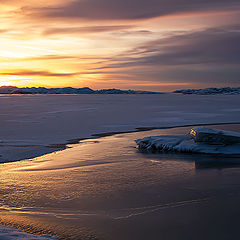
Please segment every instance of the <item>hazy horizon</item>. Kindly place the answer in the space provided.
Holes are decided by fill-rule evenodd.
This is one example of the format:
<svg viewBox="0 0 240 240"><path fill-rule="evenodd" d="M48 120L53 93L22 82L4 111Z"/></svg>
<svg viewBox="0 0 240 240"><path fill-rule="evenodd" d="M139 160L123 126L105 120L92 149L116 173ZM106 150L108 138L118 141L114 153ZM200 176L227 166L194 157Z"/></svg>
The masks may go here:
<svg viewBox="0 0 240 240"><path fill-rule="evenodd" d="M16 87L20 89L23 88L44 88L49 89L60 88L58 89L68 88L81 89L88 88L94 91L107 90L116 89L114 90L129 91L127 90L134 91L143 91L150 92L152 91L151 90L142 89L138 89L122 88L121 89L117 87L112 88L108 88L107 86L104 88L92 88L88 86L78 87L80 88L76 87L67 86L61 87L55 86L55 87L37 86L27 86L21 87L10 85L0 85L0 88L7 88ZM170 93L179 90L190 90L191 88L182 89L180 88L178 89L169 90L163 91L153 91L151 92L157 92L162 93L160 92ZM210 86L206 88L202 88L203 90L206 89L211 88L215 88L217 87L211 86ZM223 86L222 88L228 88L230 86ZM198 88L193 88L193 90L198 90ZM240 86L237 86L237 88L240 88ZM220 88L216 88L218 89L222 89Z"/></svg>

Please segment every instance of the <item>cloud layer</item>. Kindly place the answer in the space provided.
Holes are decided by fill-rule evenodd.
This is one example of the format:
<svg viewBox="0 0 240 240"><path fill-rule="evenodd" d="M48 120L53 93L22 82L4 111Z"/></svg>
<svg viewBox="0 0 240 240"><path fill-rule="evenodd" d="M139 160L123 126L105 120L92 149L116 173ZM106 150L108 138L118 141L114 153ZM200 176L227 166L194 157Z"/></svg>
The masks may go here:
<svg viewBox="0 0 240 240"><path fill-rule="evenodd" d="M35 76L52 77L71 77L76 75L78 73L57 73L46 71L42 71L26 70L21 70L17 71L13 71L5 72L1 72L1 75L5 75L12 76L10 75L19 76Z"/></svg>
<svg viewBox="0 0 240 240"><path fill-rule="evenodd" d="M75 0L77 1L70 2L61 7L49 8L45 8L39 9L42 15L46 17L50 17L79 18L97 20L110 20L143 19L150 18L172 14L202 11L206 11L227 10L239 8L239 0L181 0L183 1L175 0L120 0Z"/></svg>
<svg viewBox="0 0 240 240"><path fill-rule="evenodd" d="M240 44L240 4L239 0L79 0L51 0L47 2L43 0L31 0L13 1L0 0L1 17L0 28L1 41L0 58L0 85L19 82L21 86L29 85L34 86L71 86L78 87L89 86L93 88L108 88L112 87L126 89L130 88L148 90L174 90L179 86L198 87L240 85Z"/></svg>
<svg viewBox="0 0 240 240"><path fill-rule="evenodd" d="M116 56L110 60L104 62L100 70L109 70L113 71L107 75L114 80L115 74L124 79L124 75L139 82L145 82L147 78L150 82L175 83L176 86L183 83L204 86L208 84L220 86L225 85L240 84L240 44L240 25L233 26L227 26L220 28L211 28L200 31L187 31L184 33L173 33L168 37L153 41L147 42L120 56Z"/></svg>
<svg viewBox="0 0 240 240"><path fill-rule="evenodd" d="M156 65L161 66L168 65L166 66L182 65L205 64L240 64L240 25L236 25L232 26L226 26L223 28L212 28L194 32L192 31L179 34L177 32L174 36L173 32L170 37L148 42L134 49L128 54L126 53L125 57L118 57L114 58L109 62L119 62L115 64L110 64L105 68L112 68L127 67L143 65ZM133 54L136 57L132 57Z"/></svg>

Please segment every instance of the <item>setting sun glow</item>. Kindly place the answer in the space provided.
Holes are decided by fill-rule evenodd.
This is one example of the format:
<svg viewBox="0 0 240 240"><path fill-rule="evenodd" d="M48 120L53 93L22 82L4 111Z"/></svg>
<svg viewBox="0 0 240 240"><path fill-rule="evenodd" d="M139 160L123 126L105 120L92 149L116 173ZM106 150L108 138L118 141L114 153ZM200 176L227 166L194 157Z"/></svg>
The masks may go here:
<svg viewBox="0 0 240 240"><path fill-rule="evenodd" d="M183 2L180 8L174 9L174 5L168 6L152 0L137 4L133 1L125 8L126 1L119 1L113 4L109 0L74 1L69 0L44 1L14 1L2 1L0 5L1 15L0 31L1 39L0 59L1 85L32 86L62 87L66 86L79 87L87 86L95 89L104 88L118 88L129 89L167 91L176 89L181 86L192 87L217 86L236 85L236 77L239 73L238 63L232 50L239 36L239 11L234 0L228 3L227 8L223 8L215 2L211 4L203 3L198 5L193 2ZM225 48L221 47L222 43L227 41Z"/></svg>

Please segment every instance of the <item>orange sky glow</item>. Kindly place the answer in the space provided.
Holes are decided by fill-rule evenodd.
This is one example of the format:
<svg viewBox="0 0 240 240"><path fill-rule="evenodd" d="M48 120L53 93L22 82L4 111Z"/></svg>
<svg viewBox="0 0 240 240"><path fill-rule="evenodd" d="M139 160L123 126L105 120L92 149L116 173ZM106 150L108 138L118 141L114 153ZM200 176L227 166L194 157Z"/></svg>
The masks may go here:
<svg viewBox="0 0 240 240"><path fill-rule="evenodd" d="M109 0L67 0L41 1L32 0L8 1L2 0L0 4L1 17L0 26L1 45L0 52L0 85L12 85L22 87L67 87L90 87L94 89L113 88L144 90L169 91L181 88L190 88L214 86L238 85L239 77L239 61L234 52L238 53L237 45L231 44L236 49L220 50L214 48L223 42L234 41L239 37L239 23L240 4L232 0L230 6L214 5L216 1L212 0L212 4L208 6L198 6L192 5L190 10L188 5L174 8L166 8L164 12L151 14L153 10L146 8L148 12L142 12L147 1L141 0L143 5L135 15L133 6L124 1L125 6L119 5L116 10ZM104 10L100 7L110 3L109 15ZM98 9L93 9L94 1L98 1ZM122 11L120 7L128 9L127 13ZM78 10L77 8L86 8L85 12ZM227 58L228 62L221 60ZM206 48L206 54L202 53ZM173 4L178 2L173 0ZM210 41L211 45L207 45Z"/></svg>

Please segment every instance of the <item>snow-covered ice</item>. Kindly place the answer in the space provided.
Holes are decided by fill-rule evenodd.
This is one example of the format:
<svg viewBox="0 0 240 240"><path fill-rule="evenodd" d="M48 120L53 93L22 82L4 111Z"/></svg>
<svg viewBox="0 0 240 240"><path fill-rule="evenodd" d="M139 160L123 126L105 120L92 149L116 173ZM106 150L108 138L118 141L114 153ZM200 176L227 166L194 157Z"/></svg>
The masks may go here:
<svg viewBox="0 0 240 240"><path fill-rule="evenodd" d="M58 239L52 236L46 235L44 235L38 236L26 233L22 231L15 228L9 227L4 226L0 225L0 239L3 240L56 240Z"/></svg>
<svg viewBox="0 0 240 240"><path fill-rule="evenodd" d="M240 154L240 134L238 133L208 128L204 127L190 129L190 132L184 135L172 135L154 136L146 137L142 139L137 139L136 142L140 149L145 150L152 152L178 152L195 153L218 154Z"/></svg>
<svg viewBox="0 0 240 240"><path fill-rule="evenodd" d="M228 145L233 144L240 143L240 133L237 132L227 131L217 129L213 129L205 127L195 127L197 128L192 128L189 133L189 135L195 142L199 142L216 145L221 144L221 145L224 144Z"/></svg>
<svg viewBox="0 0 240 240"><path fill-rule="evenodd" d="M73 139L91 138L93 134L112 132L116 132L133 131L137 128L160 127L167 127L197 124L224 123L234 123L239 122L240 116L240 95L192 95L172 94L126 95L122 94L118 95L97 95L93 94L65 95L0 95L0 139L1 141L0 162L6 162L35 157L56 150L56 148L49 148L48 146L54 144L63 144Z"/></svg>

